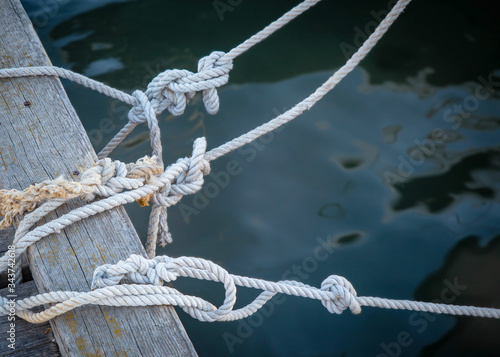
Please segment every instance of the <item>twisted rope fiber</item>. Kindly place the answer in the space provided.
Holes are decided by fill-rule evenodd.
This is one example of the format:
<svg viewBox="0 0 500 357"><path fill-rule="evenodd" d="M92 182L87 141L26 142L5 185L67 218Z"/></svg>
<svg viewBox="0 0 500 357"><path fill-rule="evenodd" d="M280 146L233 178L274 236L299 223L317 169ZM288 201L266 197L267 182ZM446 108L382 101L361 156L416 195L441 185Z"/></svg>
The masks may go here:
<svg viewBox="0 0 500 357"><path fill-rule="evenodd" d="M15 257L11 256L12 251L8 251L0 259L0 272L7 269L9 259L14 258L16 262L15 271L16 284L21 282L20 256L32 244L44 237L60 230L81 219L86 217L77 210L74 210L60 220L55 220L40 227L42 229L29 232L29 229L45 216L72 198L80 197L87 201L93 200L96 196L107 197L113 196L125 189L132 190L139 188L148 182L156 181L156 176L162 172L162 166L156 164L156 157L150 158L146 157L139 159L136 163L126 164L119 161L112 162L109 158L100 160L97 164L83 173L79 182L69 181L61 177L51 181L47 180L41 183L32 185L23 191L13 190L0 190L0 213L5 216L0 225L2 229L11 225L15 215L31 211L37 207L43 200L48 199L43 205L24 217L16 231L13 243L16 247L14 251ZM88 212L94 207L84 206L83 209ZM94 215L105 210L94 210ZM138 198L139 203L143 204L143 198ZM95 206L102 207L106 202L98 201L104 203ZM115 203L120 202L114 199Z"/></svg>
<svg viewBox="0 0 500 357"><path fill-rule="evenodd" d="M117 89L111 87L82 75L66 69L54 66L36 66L32 67L10 68L0 69L0 78L12 78L38 76L56 76L67 79L91 89L95 90L112 98L114 98L126 103L134 106L138 104L138 101L131 95Z"/></svg>
<svg viewBox="0 0 500 357"><path fill-rule="evenodd" d="M37 184L33 184L26 189L21 191L15 189L9 190L4 189L0 190L0 214L5 217L0 223L0 229L4 229L11 225L15 216L34 210L42 202L47 199L61 198L65 200L81 196L86 201L92 201L96 196L109 197L125 189L131 190L139 187L147 180L163 171L162 166L156 163L157 159L154 155L153 158L144 157L131 164L125 164L119 161L112 161L108 158L100 160L97 164L84 172L78 182L66 180L61 176L54 180L47 180Z"/></svg>
<svg viewBox="0 0 500 357"><path fill-rule="evenodd" d="M172 258L163 256L147 259L137 255L132 255L126 260L113 265L107 264L99 267L95 270L92 284L93 292L51 292L16 301L15 310L18 316L30 322L41 323L84 305L130 306L172 305L181 307L186 313L199 320L208 322L237 320L250 316L278 293L320 300L330 313L340 314L348 308L355 314L361 313L361 306L366 306L450 314L494 318L500 318L500 309L484 308L387 299L372 297L359 297L349 281L342 277L333 275L324 280L320 289L295 281L287 281L273 282L229 274L225 269L210 261L199 258L186 257ZM180 276L224 283L225 297L223 303L218 308L206 300L193 296L185 295L173 288L162 286L163 282L172 282ZM236 300L236 285L263 291L255 300L242 308L233 310ZM11 308L8 299L0 298L0 315L7 315ZM30 309L47 303L56 303L56 305L34 314ZM118 285L123 278L130 279L137 284Z"/></svg>
<svg viewBox="0 0 500 357"><path fill-rule="evenodd" d="M14 240L16 258L31 244L84 218L136 200L146 204L151 197L153 204L147 246L149 256L154 257L157 235L161 244L171 241L166 220L166 208L176 203L185 195L197 192L203 184L203 178L210 170L209 162L238 148L290 121L311 107L332 89L365 57L411 0L400 0L368 39L349 60L312 94L287 112L245 134L208 152L204 137L194 141L192 157L180 159L159 174L151 171L163 168L161 138L156 115L167 109L174 115L182 114L187 102L198 91L202 91L204 103L209 113L217 112L219 104L216 88L227 83L233 59L280 28L319 1L306 0L273 23L228 53L215 52L199 60L198 73L181 70L168 70L159 74L148 86L146 92L136 91L130 95L67 70L55 67L37 67L0 70L0 78L42 75L55 75L69 79L134 106L129 113L129 121L100 154L101 159L108 155L136 125L147 121L154 156L148 162L149 168L135 177L128 177L123 163L102 160L94 167L86 171L87 177L97 166L103 166L96 180L87 186L60 178L32 188L47 193L47 201L40 206L42 199L34 199L13 215L34 211L26 215L17 232ZM225 269L205 259L184 257L179 258L159 257L149 260L133 254L128 260L97 268L94 274L93 292L52 292L17 301L15 306L18 316L32 322L43 322L85 304L125 306L174 305L182 307L188 314L202 321L230 321L250 316L277 293L300 296L320 300L330 313L340 313L347 308L358 314L363 306L499 318L500 310L496 309L385 299L374 297L358 297L353 287L345 278L333 275L327 278L319 289L294 281L272 282L229 274ZM222 282L226 292L223 304L218 308L203 299L183 294L173 288L161 286L162 282L174 281L179 276ZM98 195L106 198L88 204L29 232L32 226L48 213L75 196L91 199ZM254 301L241 309L233 310L236 299L236 285L264 290ZM7 299L1 298L0 315L9 313L10 305ZM39 313L34 313L29 309L47 303L57 304ZM117 285L125 276L142 285ZM7 268L5 256L0 259L0 271ZM65 188L65 195L57 195L59 187Z"/></svg>

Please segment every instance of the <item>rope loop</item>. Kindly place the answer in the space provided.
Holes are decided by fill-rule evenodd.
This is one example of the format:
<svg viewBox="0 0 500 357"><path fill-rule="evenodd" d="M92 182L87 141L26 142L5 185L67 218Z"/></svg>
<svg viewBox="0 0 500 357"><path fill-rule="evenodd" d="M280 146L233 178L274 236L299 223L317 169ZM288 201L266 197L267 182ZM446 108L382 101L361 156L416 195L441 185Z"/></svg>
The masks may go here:
<svg viewBox="0 0 500 357"><path fill-rule="evenodd" d="M210 163L204 158L207 143L205 138L197 138L193 144L193 152L191 157L178 160L178 164L184 165L185 169L176 179L176 183L172 184L171 191L174 195L183 195L194 194L200 190L204 182L203 177L210 173Z"/></svg>
<svg viewBox="0 0 500 357"><path fill-rule="evenodd" d="M107 264L97 267L94 272L92 284L92 290L109 286L118 285L125 277L129 277L134 282L141 284L162 285L163 281L156 270L158 262L157 260L147 260L138 255L132 254L127 260L117 262L119 263L113 265ZM166 274L162 268L162 272L167 277L173 278L174 281L176 277Z"/></svg>
<svg viewBox="0 0 500 357"><path fill-rule="evenodd" d="M165 282L170 282L175 280L179 276L222 282L226 291L223 304L218 308L214 307L210 309L200 308L195 306L181 305L184 310L193 317L201 321L214 321L231 319L231 315L233 315L233 308L236 301L236 286L233 278L225 269L210 261L199 258L183 257L175 258L171 258L167 256L159 256L152 259L147 259L139 255L131 255L126 261L120 261L114 265L107 264L96 268L92 283L92 290L118 285L125 278L129 278L134 282L140 284L149 284L161 286ZM209 303L205 304L214 306Z"/></svg>
<svg viewBox="0 0 500 357"><path fill-rule="evenodd" d="M121 192L125 189L130 190L140 187L146 182L147 183L162 172L162 167L156 163L157 159L154 155L152 158L146 156L133 163L126 164L117 160L113 161L109 158L101 159L92 167L87 170L83 173L79 182L69 182L78 185L83 194L81 197L86 201L91 201L98 196L103 197L109 197Z"/></svg>
<svg viewBox="0 0 500 357"><path fill-rule="evenodd" d="M139 255L131 255L128 259L112 265L108 264L98 267L94 273L91 292L82 292L60 291L47 293L15 301L0 297L0 316L11 314L13 309L16 315L31 322L40 323L56 317L83 305L132 306L171 305L180 307L191 316L201 321L233 321L251 316L278 293L319 300L328 308L329 312L339 314L348 308L355 314L360 313L360 305L391 309L401 309L458 315L477 316L500 319L500 309L472 307L400 300L395 300L372 297L357 297L356 292L350 283L344 277L333 275L324 280L320 289L297 281L284 281L274 282L230 274L220 266L210 261L201 258L187 257L172 258L167 256L158 256L152 259L147 259ZM164 282L174 281L179 277L186 277L223 283L225 295L223 303L218 307L199 297L187 295L169 286L163 286ZM240 286L262 290L261 294L244 307L234 310L236 299L236 286ZM41 305L57 303L41 312L35 312L30 309ZM124 279L130 279L134 284L119 284Z"/></svg>

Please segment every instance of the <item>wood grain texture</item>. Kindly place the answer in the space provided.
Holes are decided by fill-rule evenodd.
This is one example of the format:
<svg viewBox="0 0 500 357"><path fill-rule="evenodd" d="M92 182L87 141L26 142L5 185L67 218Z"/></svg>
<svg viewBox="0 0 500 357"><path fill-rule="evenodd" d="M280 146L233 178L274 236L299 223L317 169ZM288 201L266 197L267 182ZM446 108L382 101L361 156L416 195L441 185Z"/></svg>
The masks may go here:
<svg viewBox="0 0 500 357"><path fill-rule="evenodd" d="M71 179L73 170L83 170L93 165L96 160L96 156L82 125L58 78L41 77L0 79L0 180L6 188L23 189L32 183L55 178L61 175ZM51 325L62 355L67 356L192 356L197 355L173 307L119 308L91 306L80 308L52 320ZM27 255L33 278L40 293L60 290L89 291L93 272L97 266L127 258L132 253L145 255L144 249L133 226L123 208L118 208L76 223L57 234L44 238L28 250ZM25 12L18 0L1 0L0 5L0 67L5 68L51 64ZM53 219L82 204L76 199L47 218ZM24 101L31 101L31 106L25 106Z"/></svg>
<svg viewBox="0 0 500 357"><path fill-rule="evenodd" d="M7 332L10 327L10 321L2 318L0 321L0 355L8 357L31 357L35 356L52 357L57 357L61 356L59 349L55 341L49 322L38 324L32 324L18 318L14 321L16 333L15 342L17 347L13 350L8 347ZM37 294L38 291L33 281L22 284L16 287L16 294L18 299L28 297ZM0 291L0 296L7 296L9 293L6 288Z"/></svg>
<svg viewBox="0 0 500 357"><path fill-rule="evenodd" d="M11 226L4 230L0 230L0 256L3 256L8 250L8 246L12 243L14 239L15 229ZM32 280L31 271L30 273L29 267L25 255L21 256L22 262L22 273L24 281L28 281ZM8 273L8 271L0 272L0 289L7 287L8 283Z"/></svg>

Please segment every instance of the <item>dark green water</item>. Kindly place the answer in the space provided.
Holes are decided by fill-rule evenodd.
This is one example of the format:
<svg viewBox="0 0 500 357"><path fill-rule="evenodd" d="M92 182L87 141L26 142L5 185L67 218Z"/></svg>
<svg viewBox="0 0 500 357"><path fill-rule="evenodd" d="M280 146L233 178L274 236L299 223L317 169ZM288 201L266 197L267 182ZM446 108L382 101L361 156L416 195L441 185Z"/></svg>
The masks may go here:
<svg viewBox="0 0 500 357"><path fill-rule="evenodd" d="M184 197L182 206L169 209L169 224L175 241L158 254L197 256L215 261L232 273L272 280L296 279L317 287L330 273L347 277L361 295L420 300L500 308L500 215L499 210L500 144L500 50L498 8L493 1L443 1L415 0L365 61L315 107L282 130L213 163L203 196ZM124 90L143 89L156 73L169 68L196 69L197 60L215 50L227 51L285 12L299 1L233 1L232 9L219 16L212 1L107 1L23 0L53 63L85 74ZM178 312L200 356L495 356L500 354L500 322L486 319L444 316L367 308L359 315L330 315L318 301L289 297L274 298L259 315L241 322L202 323ZM236 60L229 83L220 90L221 110L215 117L207 114L198 96L190 103L183 117L160 116L166 163L189 154L194 139L205 135L210 149L270 119L304 98L345 62L345 56L373 27L374 13L387 9L388 1L325 1ZM97 151L125 123L128 107L65 80L66 89ZM151 152L145 125L133 132L112 156L128 162ZM219 304L224 296L221 285L180 279L173 286L187 293L199 295ZM145 238L149 210L134 204L126 207L140 235ZM257 296L257 291L239 289L239 306ZM190 209L191 215L182 214L180 207Z"/></svg>

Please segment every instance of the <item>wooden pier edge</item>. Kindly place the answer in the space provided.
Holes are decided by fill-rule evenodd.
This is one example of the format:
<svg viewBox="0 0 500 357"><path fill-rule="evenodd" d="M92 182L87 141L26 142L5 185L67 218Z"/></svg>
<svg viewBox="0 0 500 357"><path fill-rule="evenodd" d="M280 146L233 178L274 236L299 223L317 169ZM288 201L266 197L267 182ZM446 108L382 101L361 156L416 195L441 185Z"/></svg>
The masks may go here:
<svg viewBox="0 0 500 357"><path fill-rule="evenodd" d="M6 188L23 189L32 183L55 178L61 175L70 178L75 170L89 168L97 159L88 137L58 78L48 77L31 77L0 80L0 180ZM113 307L85 306L51 320L50 324L62 356L197 356L194 348L172 307ZM127 258L132 253L145 255L144 249L124 209L120 207L76 223L60 233L44 238L28 250L27 257L33 278L40 293L59 290L88 291L95 267ZM2 0L0 4L0 68L6 68L47 65L51 64L37 35L19 0ZM47 219L53 219L78 206L76 202L63 207ZM2 330L0 338L7 338Z"/></svg>

